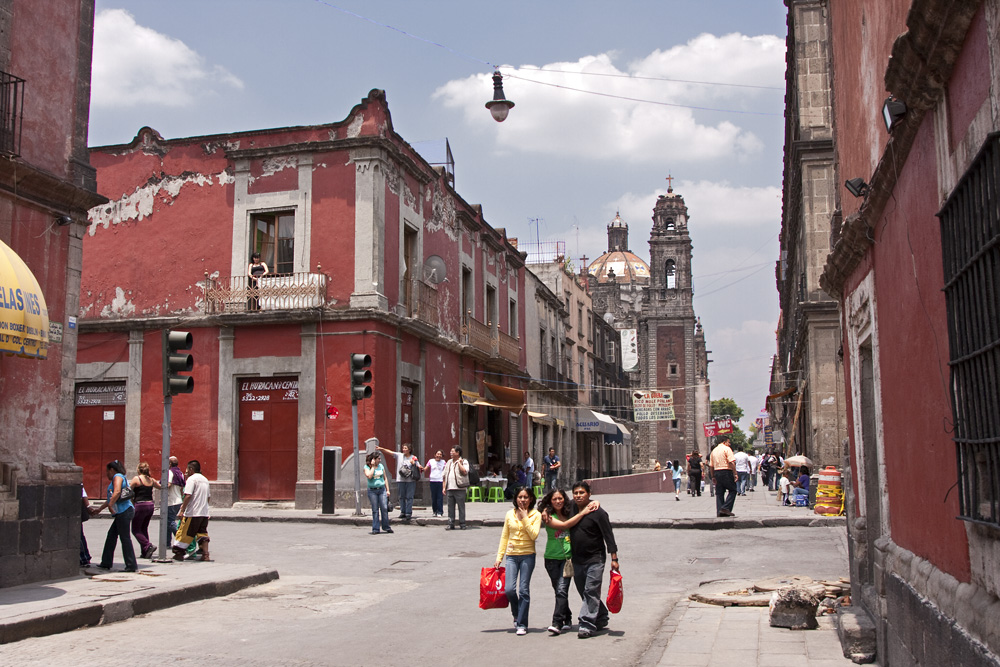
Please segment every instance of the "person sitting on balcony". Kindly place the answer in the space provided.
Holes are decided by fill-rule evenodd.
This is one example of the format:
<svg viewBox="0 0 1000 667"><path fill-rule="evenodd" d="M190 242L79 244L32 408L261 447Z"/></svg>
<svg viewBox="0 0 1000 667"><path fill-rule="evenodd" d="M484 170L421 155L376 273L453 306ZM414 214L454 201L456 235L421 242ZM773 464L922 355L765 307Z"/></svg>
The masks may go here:
<svg viewBox="0 0 1000 667"><path fill-rule="evenodd" d="M251 261L247 268L247 283L248 291L247 308L251 311L260 311L259 286L259 279L269 273L267 265L261 261L261 256L259 252L254 252L251 256Z"/></svg>

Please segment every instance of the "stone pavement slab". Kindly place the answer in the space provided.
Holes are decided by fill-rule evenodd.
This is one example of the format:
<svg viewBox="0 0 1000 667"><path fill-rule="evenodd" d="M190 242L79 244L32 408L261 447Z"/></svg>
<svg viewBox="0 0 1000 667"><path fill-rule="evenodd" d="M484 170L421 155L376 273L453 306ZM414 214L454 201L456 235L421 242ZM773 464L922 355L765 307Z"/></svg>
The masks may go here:
<svg viewBox="0 0 1000 667"><path fill-rule="evenodd" d="M250 565L193 562L167 563L141 561L139 572L129 573L88 568L85 575L62 580L17 586L0 589L0 644L64 632L82 627L111 623L154 611L201 599L228 595L244 588L265 583L279 578L276 570Z"/></svg>
<svg viewBox="0 0 1000 667"><path fill-rule="evenodd" d="M663 629L675 628L657 667L734 667L844 667L855 664L843 656L833 619L829 616L819 617L819 629L794 631L783 628L774 628L769 625L769 610L765 607L723 607L685 600L678 603Z"/></svg>

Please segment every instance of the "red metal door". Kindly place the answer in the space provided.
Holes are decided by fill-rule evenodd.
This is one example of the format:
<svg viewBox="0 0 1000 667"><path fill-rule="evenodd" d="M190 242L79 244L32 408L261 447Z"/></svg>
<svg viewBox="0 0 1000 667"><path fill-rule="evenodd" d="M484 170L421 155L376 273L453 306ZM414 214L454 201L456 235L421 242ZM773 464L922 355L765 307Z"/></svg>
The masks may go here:
<svg viewBox="0 0 1000 667"><path fill-rule="evenodd" d="M418 454L414 449L413 440L413 401L415 394L415 389L414 385L404 383L401 387L401 404L400 445L405 444L410 445L411 453Z"/></svg>
<svg viewBox="0 0 1000 667"><path fill-rule="evenodd" d="M296 378L274 378L270 379L249 379L240 381L238 472L238 495L240 500L294 500L297 475L298 387Z"/></svg>
<svg viewBox="0 0 1000 667"><path fill-rule="evenodd" d="M107 462L114 460L124 461L125 437L125 383L113 383L85 383L77 386L74 431L74 462L83 468L83 484L90 498L104 499L107 482L105 471Z"/></svg>

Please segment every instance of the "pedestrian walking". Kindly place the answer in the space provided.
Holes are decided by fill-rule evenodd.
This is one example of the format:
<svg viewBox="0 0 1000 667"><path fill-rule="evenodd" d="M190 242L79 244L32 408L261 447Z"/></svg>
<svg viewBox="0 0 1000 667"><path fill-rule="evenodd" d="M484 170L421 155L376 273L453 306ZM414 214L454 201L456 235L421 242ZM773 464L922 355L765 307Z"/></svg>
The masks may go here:
<svg viewBox="0 0 1000 667"><path fill-rule="evenodd" d="M556 489L559 470L561 467L561 460L556 454L555 448L550 447L548 451L548 455L543 458L543 464L545 483L545 489L547 493Z"/></svg>
<svg viewBox="0 0 1000 667"><path fill-rule="evenodd" d="M411 445L405 442L401 447L401 451L397 452L379 446L378 449L395 458L396 479L398 492L400 513L398 519L408 523L412 517L412 506L415 493L416 483L420 478L421 470L417 457L413 455Z"/></svg>
<svg viewBox="0 0 1000 667"><path fill-rule="evenodd" d="M527 480L524 485L533 485L534 483L535 465L529 451L524 451L524 460L523 467Z"/></svg>
<svg viewBox="0 0 1000 667"><path fill-rule="evenodd" d="M754 492L757 485L757 478L759 466L759 458L749 451L748 456L750 468L750 472L748 485L748 489L750 492Z"/></svg>
<svg viewBox="0 0 1000 667"><path fill-rule="evenodd" d="M569 530L572 549L572 559L576 588L583 601L579 616L578 638L588 638L607 627L610 613L602 600L601 591L607 553L611 555L611 570L619 571L618 552L608 514L602 507L582 516L579 522ZM573 499L579 511L590 504L591 488L587 482L578 482L573 488Z"/></svg>
<svg viewBox="0 0 1000 667"><path fill-rule="evenodd" d="M448 505L448 521L447 530L455 530L456 507L458 511L460 528L466 530L466 490L469 485L469 462L462 458L462 448L456 445L450 449L451 459L447 462L444 473L444 489Z"/></svg>
<svg viewBox="0 0 1000 667"><path fill-rule="evenodd" d="M578 512L576 506L561 489L555 488L547 493L538 506L547 535L544 557L545 567L555 594L555 605L551 625L547 628L550 635L555 636L572 629L572 613L569 608L568 593L573 574L572 555L570 530L587 512L597 510L601 505L596 501L591 501L583 511Z"/></svg>
<svg viewBox="0 0 1000 667"><path fill-rule="evenodd" d="M514 501L514 508L508 511L506 515L498 549L495 567L505 566L505 593L509 601L517 635L526 635L530 604L530 582L535 565L535 541L539 533L541 524L541 514L535 509L536 499L532 489L528 487L522 487L517 490Z"/></svg>
<svg viewBox="0 0 1000 667"><path fill-rule="evenodd" d="M701 496L702 478L702 460L699 450L693 450L688 460L688 474L690 482L691 492L694 496Z"/></svg>
<svg viewBox="0 0 1000 667"><path fill-rule="evenodd" d="M150 476L150 465L144 461L137 466L137 474L129 481L134 494L133 501L135 509L135 516L131 525L131 532L140 545L140 557L150 559L157 548L149 540L148 527L154 510L153 493L153 488L161 488L160 483Z"/></svg>
<svg viewBox="0 0 1000 667"><path fill-rule="evenodd" d="M442 451L438 449L435 453L433 458L428 460L426 465L423 470L428 472L432 506L432 512L434 517L443 517L443 489L444 473L446 465Z"/></svg>
<svg viewBox="0 0 1000 667"><path fill-rule="evenodd" d="M167 511L169 531L171 536L175 535L178 527L178 521L177 516L183 501L183 491L186 480L184 474L179 467L179 462L177 456L169 456L168 482L168 491L167 495L168 513Z"/></svg>
<svg viewBox="0 0 1000 667"><path fill-rule="evenodd" d="M679 460L673 460L671 465L672 477L675 493L675 500L680 502L679 492L682 485L682 475Z"/></svg>
<svg viewBox="0 0 1000 667"><path fill-rule="evenodd" d="M106 467L106 475L109 482L106 492L106 501L101 505L91 510L92 515L100 514L104 509L109 509L113 519L108 531L99 568L108 570L112 569L116 545L120 540L125 566L124 572L136 572L138 567L130 532L131 523L136 513L132 501L128 498L121 500L122 492L129 488L124 467L117 459L108 463Z"/></svg>
<svg viewBox="0 0 1000 667"><path fill-rule="evenodd" d="M364 473L367 479L367 492L372 512L372 523L371 534L375 535L381 532L390 533L394 532L391 528L388 513L388 505L389 491L386 468L381 460L381 456L377 451L367 455Z"/></svg>
<svg viewBox="0 0 1000 667"><path fill-rule="evenodd" d="M737 490L736 480L737 478L735 456L729 444L728 438L723 436L721 440L712 451L710 457L710 465L716 488L717 517L730 517L735 516L733 511Z"/></svg>
<svg viewBox="0 0 1000 667"><path fill-rule="evenodd" d="M208 526L210 518L210 485L207 479L201 472L201 466L199 460L191 460L186 464L184 496L178 512L179 526L172 549L174 560L183 560L190 544L197 544L197 553L188 557L206 562L210 561Z"/></svg>
<svg viewBox="0 0 1000 667"><path fill-rule="evenodd" d="M79 563L81 567L88 567L91 563L91 557L82 523L90 519L91 513L91 509L88 496L85 489L81 484L82 492L81 531L80 552L80 558Z"/></svg>
<svg viewBox="0 0 1000 667"><path fill-rule="evenodd" d="M749 457L745 452L741 446L734 454L738 483L737 494L745 497L747 485L749 480L750 468Z"/></svg>

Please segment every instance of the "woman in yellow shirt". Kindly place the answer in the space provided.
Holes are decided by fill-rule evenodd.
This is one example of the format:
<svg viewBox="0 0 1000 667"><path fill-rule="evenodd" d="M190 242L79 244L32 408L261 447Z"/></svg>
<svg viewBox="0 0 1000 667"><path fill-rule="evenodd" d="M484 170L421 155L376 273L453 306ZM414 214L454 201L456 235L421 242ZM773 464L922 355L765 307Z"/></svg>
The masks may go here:
<svg viewBox="0 0 1000 667"><path fill-rule="evenodd" d="M499 568L506 558L505 594L509 600L517 635L526 635L530 600L529 589L531 577L535 566L535 543L541 528L541 515L535 508L536 499L531 487L520 487L516 492L513 503L514 508L506 514L495 566Z"/></svg>

